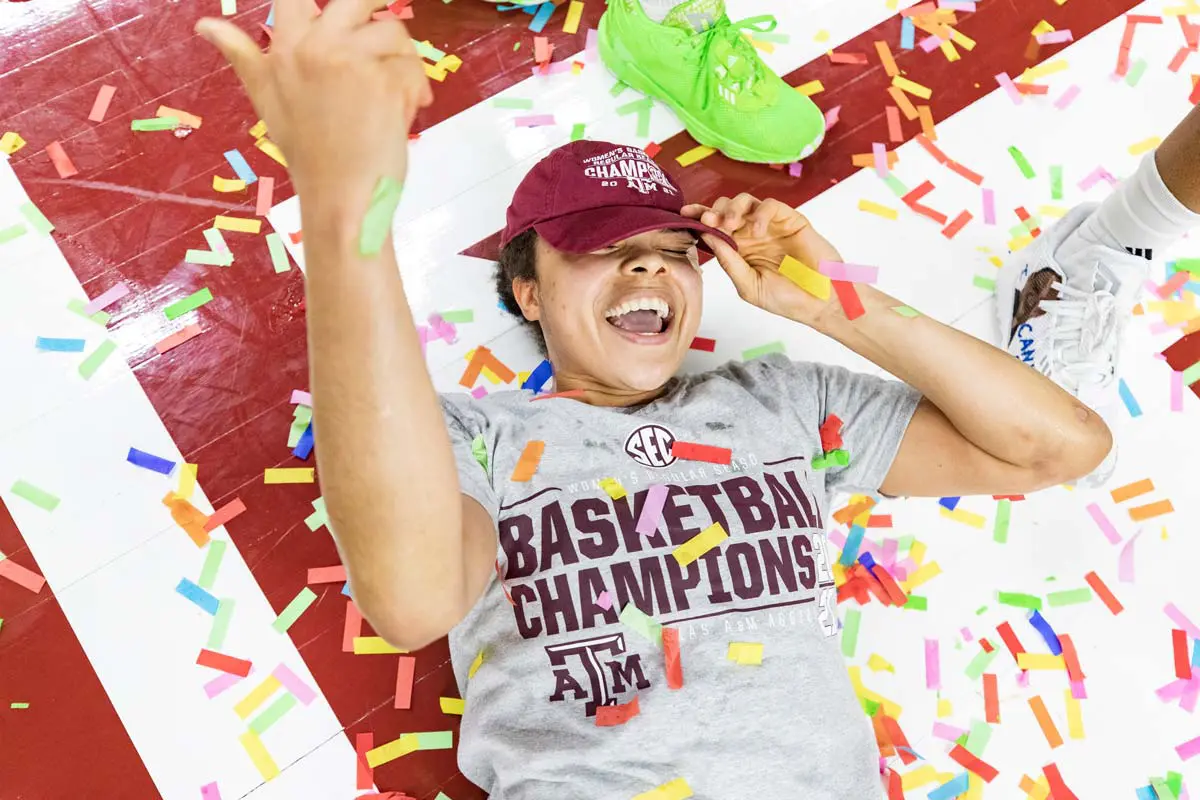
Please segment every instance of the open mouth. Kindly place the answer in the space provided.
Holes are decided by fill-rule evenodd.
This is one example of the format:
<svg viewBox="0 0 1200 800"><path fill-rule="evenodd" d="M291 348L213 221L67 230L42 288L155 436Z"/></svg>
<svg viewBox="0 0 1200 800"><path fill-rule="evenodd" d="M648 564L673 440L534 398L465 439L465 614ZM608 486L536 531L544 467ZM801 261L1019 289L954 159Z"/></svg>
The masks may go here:
<svg viewBox="0 0 1200 800"><path fill-rule="evenodd" d="M643 297L626 301L607 310L604 315L609 325L630 336L649 340L666 334L670 329L674 320L674 314L666 300L656 297Z"/></svg>

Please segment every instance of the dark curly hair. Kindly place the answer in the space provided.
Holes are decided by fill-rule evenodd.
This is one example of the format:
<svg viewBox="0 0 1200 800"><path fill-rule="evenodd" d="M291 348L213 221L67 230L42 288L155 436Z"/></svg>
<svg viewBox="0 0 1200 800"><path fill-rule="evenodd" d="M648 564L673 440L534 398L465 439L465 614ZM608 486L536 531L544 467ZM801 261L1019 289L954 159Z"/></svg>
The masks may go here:
<svg viewBox="0 0 1200 800"><path fill-rule="evenodd" d="M531 229L518 235L502 248L495 270L495 280L496 290L505 309L523 323L534 338L539 351L544 356L548 355L543 331L539 323L525 318L517 301L512 286L514 280L519 279L536 281L536 257L537 233Z"/></svg>

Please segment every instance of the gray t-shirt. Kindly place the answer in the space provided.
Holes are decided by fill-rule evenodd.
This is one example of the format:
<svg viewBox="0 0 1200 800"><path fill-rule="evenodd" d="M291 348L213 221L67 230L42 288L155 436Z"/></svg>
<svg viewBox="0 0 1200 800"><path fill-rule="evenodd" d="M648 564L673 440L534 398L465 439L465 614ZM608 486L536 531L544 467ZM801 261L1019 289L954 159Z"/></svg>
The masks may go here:
<svg viewBox="0 0 1200 800"><path fill-rule="evenodd" d="M625 800L682 777L700 800L801 797L807 800L865 800L879 797L878 756L872 730L855 698L837 642L836 592L823 528L833 490L876 491L890 467L920 396L905 384L774 355L671 381L663 398L634 409L596 408L571 399L537 400L522 392L442 398L464 493L476 499L495 519L499 540L497 573L478 602L449 636L453 665L465 705L459 745L460 770L497 800ZM628 603L678 633L684 686L676 690L666 686L663 648L618 619ZM819 427L828 413L839 416L850 466L813 471L809 463L820 451ZM730 536L685 567L672 551L718 521ZM733 462L723 465L673 458L672 441L729 448ZM669 491L656 530L648 536L635 531L650 487L664 484ZM636 695L641 712L621 726L597 727L596 706L630 702ZM544 441L544 452L531 481L510 480L529 441ZM740 664L728 657L731 643L762 644L761 665ZM471 450L480 435L488 457L486 472ZM469 680L467 673L482 651L484 660Z"/></svg>

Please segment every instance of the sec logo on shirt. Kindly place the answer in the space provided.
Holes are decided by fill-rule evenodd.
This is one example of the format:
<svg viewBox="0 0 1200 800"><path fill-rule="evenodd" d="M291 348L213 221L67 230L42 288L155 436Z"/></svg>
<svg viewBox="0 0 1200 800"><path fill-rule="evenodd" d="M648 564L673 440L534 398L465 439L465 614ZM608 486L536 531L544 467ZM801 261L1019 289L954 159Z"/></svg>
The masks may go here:
<svg viewBox="0 0 1200 800"><path fill-rule="evenodd" d="M671 451L676 437L662 425L650 424L636 429L627 439L624 446L625 452L638 463L646 467L663 468L673 464L676 460Z"/></svg>

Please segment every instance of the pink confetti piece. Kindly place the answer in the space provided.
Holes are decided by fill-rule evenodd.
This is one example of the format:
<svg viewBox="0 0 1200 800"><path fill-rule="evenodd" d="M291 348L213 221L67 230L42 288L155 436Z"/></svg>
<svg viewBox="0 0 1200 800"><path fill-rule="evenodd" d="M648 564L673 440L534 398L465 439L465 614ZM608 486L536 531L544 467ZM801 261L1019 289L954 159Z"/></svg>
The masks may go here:
<svg viewBox="0 0 1200 800"><path fill-rule="evenodd" d="M928 689L941 689L940 670L939 644L936 639L925 639L925 665L926 685Z"/></svg>
<svg viewBox="0 0 1200 800"><path fill-rule="evenodd" d="M938 721L933 724L932 731L933 735L947 741L955 741L968 732L966 730Z"/></svg>
<svg viewBox="0 0 1200 800"><path fill-rule="evenodd" d="M212 782L201 787L201 794L202 800L222 800L218 786L216 782Z"/></svg>
<svg viewBox="0 0 1200 800"><path fill-rule="evenodd" d="M440 314L434 313L429 315L428 322L431 330L437 334L437 337L451 344L457 343L457 331L456 326L452 323L446 322Z"/></svg>
<svg viewBox="0 0 1200 800"><path fill-rule="evenodd" d="M995 198L993 190L985 188L982 191L984 223L988 225L996 225Z"/></svg>
<svg viewBox="0 0 1200 800"><path fill-rule="evenodd" d="M919 46L924 52L929 53L938 48L942 45L943 40L936 36L928 36L919 43Z"/></svg>
<svg viewBox="0 0 1200 800"><path fill-rule="evenodd" d="M261 177L258 182L258 187L256 199L256 215L265 217L269 212L273 204L273 196L275 180L273 177Z"/></svg>
<svg viewBox="0 0 1200 800"><path fill-rule="evenodd" d="M1091 503L1086 508L1089 514L1111 544L1115 545L1121 543L1121 537L1107 517L1096 503Z"/></svg>
<svg viewBox="0 0 1200 800"><path fill-rule="evenodd" d="M102 122L106 115L110 104L116 90L116 86L106 85L102 85L98 92L88 117L88 121L98 122Z"/></svg>
<svg viewBox="0 0 1200 800"><path fill-rule="evenodd" d="M939 0L938 9L947 9L966 12L976 12L976 2L973 0Z"/></svg>
<svg viewBox="0 0 1200 800"><path fill-rule="evenodd" d="M803 166L801 162L794 162L788 165L788 172L791 177L798 178L802 176Z"/></svg>
<svg viewBox="0 0 1200 800"><path fill-rule="evenodd" d="M1168 603L1164 608L1164 613L1180 628L1187 632L1188 636L1193 639L1200 639L1200 629L1186 617L1180 609L1173 603Z"/></svg>
<svg viewBox="0 0 1200 800"><path fill-rule="evenodd" d="M884 541L882 549L883 553L883 557L881 562L885 568L890 572L894 570L899 541L895 539L888 539Z"/></svg>
<svg viewBox="0 0 1200 800"><path fill-rule="evenodd" d="M1134 551L1133 546L1138 537L1143 533L1141 529L1125 543L1120 552L1118 566L1118 581L1125 583L1130 583L1134 582Z"/></svg>
<svg viewBox="0 0 1200 800"><path fill-rule="evenodd" d="M967 626L960 629L960 633L964 641L973 643L974 639L973 635Z"/></svg>
<svg viewBox="0 0 1200 800"><path fill-rule="evenodd" d="M588 29L587 33L585 50L586 56L586 60L590 63L595 63L598 59L598 29Z"/></svg>
<svg viewBox="0 0 1200 800"><path fill-rule="evenodd" d="M298 389L294 389L292 393L290 403L294 405L303 405L311 407L313 403L311 393Z"/></svg>
<svg viewBox="0 0 1200 800"><path fill-rule="evenodd" d="M831 529L827 534L828 541L832 543L840 550L844 550L846 542L846 536L839 529Z"/></svg>
<svg viewBox="0 0 1200 800"><path fill-rule="evenodd" d="M209 699L214 698L232 687L244 679L243 677L232 673L225 673L204 684L204 690ZM248 674L253 674L253 667L250 673Z"/></svg>
<svg viewBox="0 0 1200 800"><path fill-rule="evenodd" d="M636 532L644 536L649 536L656 533L669 490L666 485L652 485L647 491L642 511L635 528Z"/></svg>
<svg viewBox="0 0 1200 800"><path fill-rule="evenodd" d="M481 399L489 394L487 390L484 386L478 386L470 391L471 396L476 399Z"/></svg>
<svg viewBox="0 0 1200 800"><path fill-rule="evenodd" d="M1156 695L1163 703L1178 699L1183 696L1190 683L1197 682L1200 678L1194 677L1191 679L1177 679L1155 690Z"/></svg>
<svg viewBox="0 0 1200 800"><path fill-rule="evenodd" d="M1083 190L1090 189L1093 185L1101 180L1107 181L1110 185L1115 187L1118 182L1114 176L1102 167L1097 167L1094 171L1081 180L1078 187Z"/></svg>
<svg viewBox="0 0 1200 800"><path fill-rule="evenodd" d="M831 279L864 284L875 284L878 279L878 267L853 264L831 261L821 261L818 266L818 271Z"/></svg>
<svg viewBox="0 0 1200 800"><path fill-rule="evenodd" d="M1200 737L1193 739L1178 745L1175 749L1179 757L1183 760L1188 760L1200 754Z"/></svg>
<svg viewBox="0 0 1200 800"><path fill-rule="evenodd" d="M526 127L531 128L545 126L551 126L556 125L554 115L544 115L530 115L518 117L514 120L514 124L518 127Z"/></svg>
<svg viewBox="0 0 1200 800"><path fill-rule="evenodd" d="M824 116L825 124L825 130L828 132L839 120L841 106L839 105L825 112Z"/></svg>
<svg viewBox="0 0 1200 800"><path fill-rule="evenodd" d="M887 153L886 146L881 143L873 143L872 148L875 171L880 178L886 179L889 173L887 163Z"/></svg>
<svg viewBox="0 0 1200 800"><path fill-rule="evenodd" d="M280 663L271 673L299 702L306 706L311 704L316 697L316 692L284 664Z"/></svg>
<svg viewBox="0 0 1200 800"><path fill-rule="evenodd" d="M88 303L84 309L84 313L90 316L107 307L131 293L126 283L118 283Z"/></svg>
<svg viewBox="0 0 1200 800"><path fill-rule="evenodd" d="M1081 92L1081 88L1077 85L1071 85L1054 103L1054 107L1059 110L1066 110L1075 100Z"/></svg>
<svg viewBox="0 0 1200 800"><path fill-rule="evenodd" d="M1170 377L1170 408L1172 412L1183 412L1183 374L1180 372L1172 371Z"/></svg>
<svg viewBox="0 0 1200 800"><path fill-rule="evenodd" d="M1023 102L1023 97L1008 74L1003 72L993 76L1001 88L1003 88L1015 105L1021 105Z"/></svg>
<svg viewBox="0 0 1200 800"><path fill-rule="evenodd" d="M1085 685L1083 681L1070 681L1070 686L1073 698L1078 700L1087 699L1087 694ZM1029 676L1027 671L1024 675Z"/></svg>
<svg viewBox="0 0 1200 800"><path fill-rule="evenodd" d="M1194 679L1189 681L1180 703L1180 707L1190 714L1195 712L1198 698L1200 698L1200 683Z"/></svg>
<svg viewBox="0 0 1200 800"><path fill-rule="evenodd" d="M1073 41L1073 34L1069 28L1064 30L1054 31L1037 34L1036 39L1039 44L1055 44L1069 42Z"/></svg>
<svg viewBox="0 0 1200 800"><path fill-rule="evenodd" d="M1016 682L1019 687L1027 689L1030 684L1029 672L1026 670L1018 673L1016 677Z"/></svg>
<svg viewBox="0 0 1200 800"><path fill-rule="evenodd" d="M596 604L605 610L611 609L613 602L608 590L603 590L597 597Z"/></svg>

